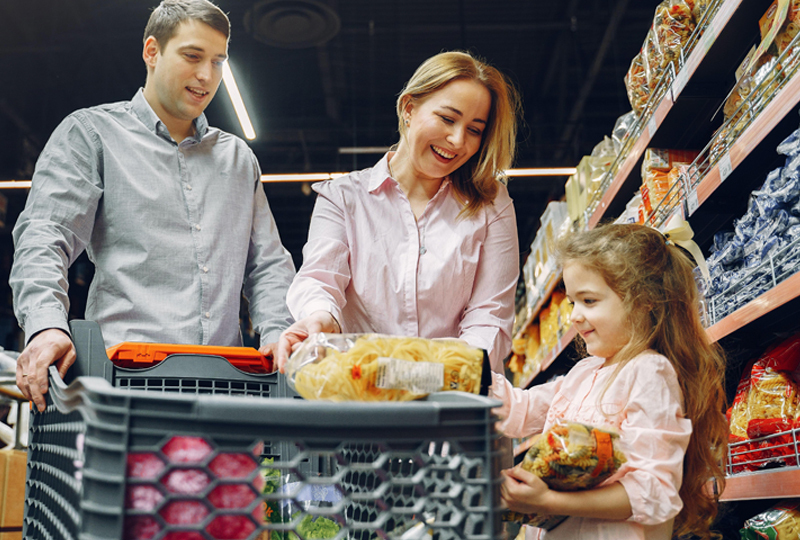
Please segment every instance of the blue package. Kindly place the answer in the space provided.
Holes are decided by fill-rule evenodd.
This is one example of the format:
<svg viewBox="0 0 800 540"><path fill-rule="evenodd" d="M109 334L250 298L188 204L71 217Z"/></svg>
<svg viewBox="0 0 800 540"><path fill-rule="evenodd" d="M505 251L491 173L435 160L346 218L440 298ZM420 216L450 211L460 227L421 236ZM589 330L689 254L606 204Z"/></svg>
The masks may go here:
<svg viewBox="0 0 800 540"><path fill-rule="evenodd" d="M742 217L734 221L735 241L739 241L742 244L751 238L756 227L757 213L745 213Z"/></svg>
<svg viewBox="0 0 800 540"><path fill-rule="evenodd" d="M770 186L770 190L767 190L770 196L779 203L787 205L792 205L800 199L800 171L796 171L794 174L785 178L785 183L780 186Z"/></svg>
<svg viewBox="0 0 800 540"><path fill-rule="evenodd" d="M800 128L792 133L777 146L776 150L778 154L789 156L793 156L800 153Z"/></svg>
<svg viewBox="0 0 800 540"><path fill-rule="evenodd" d="M781 177L782 168L778 168L773 170L768 173L767 177L762 185L759 190L768 192L778 188L784 183Z"/></svg>
<svg viewBox="0 0 800 540"><path fill-rule="evenodd" d="M732 231L721 231L714 234L712 252L717 252L721 250L724 246L733 240L735 236Z"/></svg>

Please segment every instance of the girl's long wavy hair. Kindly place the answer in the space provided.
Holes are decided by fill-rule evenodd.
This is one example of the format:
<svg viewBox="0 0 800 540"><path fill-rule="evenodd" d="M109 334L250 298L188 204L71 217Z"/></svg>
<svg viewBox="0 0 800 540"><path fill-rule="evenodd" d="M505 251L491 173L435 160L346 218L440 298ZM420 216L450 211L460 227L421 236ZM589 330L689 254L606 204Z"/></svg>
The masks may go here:
<svg viewBox="0 0 800 540"><path fill-rule="evenodd" d="M517 123L521 110L521 100L515 86L497 69L465 52L450 51L440 53L428 59L420 65L400 93L397 102L398 129L401 137L406 137L406 128L403 116L404 111L409 102L420 102L455 80L473 80L485 86L491 95L491 104L489 116L480 147L474 156L451 175L453 186L460 199L467 203L461 213L471 217L484 205L493 203L498 190L497 181L512 164L515 159Z"/></svg>
<svg viewBox="0 0 800 540"><path fill-rule="evenodd" d="M693 273L694 265L681 249L668 243L658 231L641 225L605 225L586 232L576 233L564 239L558 246L558 259L561 265L573 262L597 272L623 301L631 331L631 339L618 355L621 360L615 370L614 377L626 363L645 350L653 350L665 356L674 367L683 395L685 416L692 421L693 429L683 464L683 480L680 492L684 507L675 520L674 537L693 535L704 539L720 537L711 528L717 513L717 500L705 490L709 479L716 479L721 491L724 487L723 461L727 445L728 427L724 414L726 399L724 386L725 358L720 345L709 341L700 317L699 291Z"/></svg>

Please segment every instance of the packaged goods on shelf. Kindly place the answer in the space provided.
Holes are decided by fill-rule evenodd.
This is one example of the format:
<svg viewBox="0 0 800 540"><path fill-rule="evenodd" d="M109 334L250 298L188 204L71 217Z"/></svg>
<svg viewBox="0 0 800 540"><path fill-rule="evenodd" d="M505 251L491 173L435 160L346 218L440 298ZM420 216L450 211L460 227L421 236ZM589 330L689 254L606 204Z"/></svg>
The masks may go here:
<svg viewBox="0 0 800 540"><path fill-rule="evenodd" d="M633 110L618 117L613 128L611 137L614 143L618 153L630 136L633 127L637 120L637 113Z"/></svg>
<svg viewBox="0 0 800 540"><path fill-rule="evenodd" d="M624 211L614 222L618 224L644 224L644 210L641 193L638 190L628 202Z"/></svg>
<svg viewBox="0 0 800 540"><path fill-rule="evenodd" d="M758 358L749 364L742 374L734 401L727 414L730 426L728 470L733 474L778 466L797 466L797 451L794 445L794 431L798 426L798 414L800 410L800 398L797 381L797 370L800 365L800 335L795 335L770 347Z"/></svg>
<svg viewBox="0 0 800 540"><path fill-rule="evenodd" d="M642 183L640 191L646 222L655 224L657 220L655 211L674 188L675 183L680 179L681 166L684 171L695 159L699 155L699 151L647 148L644 154L642 166Z"/></svg>
<svg viewBox="0 0 800 540"><path fill-rule="evenodd" d="M677 68L682 49L689 40L696 25L691 10L684 0L665 0L656 7L653 26L660 55L659 71L653 74L657 81L662 75L664 69L671 63ZM655 82L650 81L652 88Z"/></svg>
<svg viewBox="0 0 800 540"><path fill-rule="evenodd" d="M800 128L777 146L778 153L786 156L785 165L770 172L761 187L750 195L744 215L734 221L733 231L720 231L715 235L711 253L707 260L712 280L707 286L712 322L721 319L797 271L800 254L800 143Z"/></svg>
<svg viewBox="0 0 800 540"><path fill-rule="evenodd" d="M740 533L741 540L760 540L764 539L781 540L797 539L800 535L800 500L786 500L780 502L769 509L745 521Z"/></svg>
<svg viewBox="0 0 800 540"><path fill-rule="evenodd" d="M540 340L541 346L548 350L554 349L558 341L558 304L549 301L545 307L541 311L539 316Z"/></svg>
<svg viewBox="0 0 800 540"><path fill-rule="evenodd" d="M588 202L585 187L581 185L580 179L576 173L569 177L565 185L565 191L568 214L570 222L576 224L577 229L581 230L585 227L584 218L584 213L587 207Z"/></svg>
<svg viewBox="0 0 800 540"><path fill-rule="evenodd" d="M647 81L647 74L645 68L643 52L639 52L632 60L629 69L624 78L625 85L629 102L632 108L637 115L641 114L650 97L651 91L650 87Z"/></svg>
<svg viewBox="0 0 800 540"><path fill-rule="evenodd" d="M665 0L656 7L652 24L639 53L633 59L624 80L630 104L637 115L641 114L652 93L661 82L668 67L672 65L676 73L680 67L680 58L689 54L686 48L711 3L707 0Z"/></svg>
<svg viewBox="0 0 800 540"><path fill-rule="evenodd" d="M559 239L568 232L569 228L567 203L559 201L551 201L547 205L540 219L540 234L543 234L545 249L553 256Z"/></svg>

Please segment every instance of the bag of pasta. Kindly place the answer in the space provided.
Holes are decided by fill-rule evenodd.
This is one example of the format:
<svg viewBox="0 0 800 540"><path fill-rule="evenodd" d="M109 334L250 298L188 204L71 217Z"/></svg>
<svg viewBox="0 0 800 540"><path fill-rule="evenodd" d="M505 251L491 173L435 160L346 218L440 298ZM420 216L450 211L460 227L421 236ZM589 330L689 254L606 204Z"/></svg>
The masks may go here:
<svg viewBox="0 0 800 540"><path fill-rule="evenodd" d="M319 333L309 337L298 350L293 353L286 365L287 380L292 388L305 399L339 401L407 401L421 398L431 393L442 391L460 391L478 394L491 383L486 352L458 340L430 339L372 334L329 334Z"/></svg>
<svg viewBox="0 0 800 540"><path fill-rule="evenodd" d="M760 540L764 539L783 540L794 540L800 537L800 501L793 500L779 503L768 510L745 521L743 527L740 531L741 540Z"/></svg>
<svg viewBox="0 0 800 540"><path fill-rule="evenodd" d="M576 491L594 488L616 473L627 460L622 450L619 435L612 430L599 428L577 422L557 421L554 425L540 436L524 457L521 467L541 478L552 489L558 491ZM566 516L524 514L508 511L503 518L508 521L516 521L528 525L551 530L566 519Z"/></svg>

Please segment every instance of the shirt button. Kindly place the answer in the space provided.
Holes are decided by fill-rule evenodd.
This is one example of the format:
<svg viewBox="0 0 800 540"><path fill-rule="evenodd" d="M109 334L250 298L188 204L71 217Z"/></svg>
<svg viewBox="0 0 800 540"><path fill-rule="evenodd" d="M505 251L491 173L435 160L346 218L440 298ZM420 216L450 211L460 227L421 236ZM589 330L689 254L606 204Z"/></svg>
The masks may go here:
<svg viewBox="0 0 800 540"><path fill-rule="evenodd" d="M189 192L190 191L192 190L192 186L188 184L187 183L186 188Z"/></svg>
<svg viewBox="0 0 800 540"><path fill-rule="evenodd" d="M205 315L206 318L210 318L211 316L210 312L206 312Z"/></svg>
<svg viewBox="0 0 800 540"><path fill-rule="evenodd" d="M204 266L202 269L203 272L206 273L207 273L209 269L208 268L207 266Z"/></svg>
<svg viewBox="0 0 800 540"><path fill-rule="evenodd" d="M424 255L427 251L425 247L423 246L422 246L419 251L420 255Z"/></svg>
<svg viewBox="0 0 800 540"><path fill-rule="evenodd" d="M198 224L196 224L195 227L195 229L199 231L201 230L201 226Z"/></svg>

